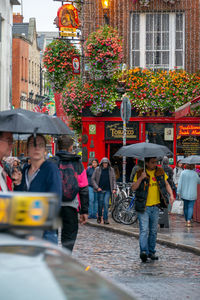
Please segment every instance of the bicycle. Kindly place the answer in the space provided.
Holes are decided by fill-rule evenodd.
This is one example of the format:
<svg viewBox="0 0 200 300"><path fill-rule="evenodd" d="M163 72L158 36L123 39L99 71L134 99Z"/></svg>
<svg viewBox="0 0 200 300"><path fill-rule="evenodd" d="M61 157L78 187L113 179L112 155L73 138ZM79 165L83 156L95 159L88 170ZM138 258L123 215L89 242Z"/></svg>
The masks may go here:
<svg viewBox="0 0 200 300"><path fill-rule="evenodd" d="M137 213L135 209L135 194L132 196L130 196L125 199L122 199L118 204L116 216L119 221L120 219L120 222L126 225L130 225L136 222L137 220Z"/></svg>

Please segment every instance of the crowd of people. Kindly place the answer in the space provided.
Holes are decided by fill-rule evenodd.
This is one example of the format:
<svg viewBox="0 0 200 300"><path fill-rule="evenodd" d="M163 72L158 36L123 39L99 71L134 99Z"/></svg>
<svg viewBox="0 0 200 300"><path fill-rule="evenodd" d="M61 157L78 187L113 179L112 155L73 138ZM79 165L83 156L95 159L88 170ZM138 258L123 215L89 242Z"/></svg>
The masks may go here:
<svg viewBox="0 0 200 300"><path fill-rule="evenodd" d="M58 196L58 205L62 222L61 240L63 247L72 251L75 243L78 231L78 223L86 225L87 219L96 219L99 224L109 225L108 213L109 205L109 200L116 191L117 186L116 177L119 178L118 170L111 166L111 161L106 157L102 157L100 164L96 158L92 158L86 170L81 161L81 156L74 153L73 146L74 141L72 137L68 135L63 135L58 138L57 146L58 150L55 156L47 155L46 144L46 140L44 136L40 134L30 136L27 141L27 148L28 158L24 159L24 155L19 159L15 157L11 157L7 158L11 153L13 141L12 133L8 132L0 132L0 191L19 191L49 193L56 193ZM165 156L160 167L158 165L158 161L156 157L149 157L142 161L138 161L132 170L131 174L132 188L136 195L135 202L135 208L138 215L140 235L139 234L140 256L142 262L146 262L148 259L157 260L156 251L156 242L159 219L159 212L161 208L168 217L169 206L172 206L175 199L182 199L184 203L184 214L186 226L190 227L194 204L197 198L197 184L200 184L200 178L195 170L195 165L187 164L183 167L179 160L173 170L169 165L169 159ZM54 243L58 244L58 234L56 230L47 230L43 232L43 238Z"/></svg>

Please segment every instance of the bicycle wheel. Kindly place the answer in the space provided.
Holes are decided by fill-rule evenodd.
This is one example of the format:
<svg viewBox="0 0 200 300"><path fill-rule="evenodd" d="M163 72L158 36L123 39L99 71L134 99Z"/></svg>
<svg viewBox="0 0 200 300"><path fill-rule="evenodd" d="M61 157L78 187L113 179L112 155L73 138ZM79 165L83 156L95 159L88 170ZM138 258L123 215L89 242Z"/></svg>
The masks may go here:
<svg viewBox="0 0 200 300"><path fill-rule="evenodd" d="M134 203L132 203L132 198L127 198L121 201L120 202L118 206L118 217L117 217L120 221L122 223L126 225L130 225L136 222L137 218L137 214L135 208Z"/></svg>
<svg viewBox="0 0 200 300"><path fill-rule="evenodd" d="M115 222L120 223L122 222L118 219L118 205L120 201L121 203L122 199L119 195L115 198L115 199L113 207L111 212L111 216Z"/></svg>

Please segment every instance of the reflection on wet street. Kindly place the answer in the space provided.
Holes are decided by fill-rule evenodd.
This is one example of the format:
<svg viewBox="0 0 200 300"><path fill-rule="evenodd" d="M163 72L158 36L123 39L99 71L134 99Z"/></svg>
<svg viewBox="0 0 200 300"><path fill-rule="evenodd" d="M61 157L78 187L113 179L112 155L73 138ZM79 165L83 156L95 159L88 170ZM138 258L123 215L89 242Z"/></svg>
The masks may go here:
<svg viewBox="0 0 200 300"><path fill-rule="evenodd" d="M139 299L189 299L195 300L200 298L200 257L196 255L176 249L169 248L165 246L157 245L157 253L159 257L159 261L150 262L145 264L140 262L139 255L139 251L138 240L134 238L125 236L95 228L87 226L80 226L78 236L74 250L73 255L81 260L85 265L89 265L94 269L124 288Z"/></svg>

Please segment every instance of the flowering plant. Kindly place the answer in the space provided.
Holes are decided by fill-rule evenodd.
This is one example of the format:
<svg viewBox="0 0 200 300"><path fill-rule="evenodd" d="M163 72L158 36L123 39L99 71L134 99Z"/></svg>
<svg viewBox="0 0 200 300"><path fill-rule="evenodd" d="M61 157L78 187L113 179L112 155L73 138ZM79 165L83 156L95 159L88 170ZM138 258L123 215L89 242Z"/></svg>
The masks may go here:
<svg viewBox="0 0 200 300"><path fill-rule="evenodd" d="M84 45L85 55L88 60L89 67L89 71L95 80L96 79L111 78L116 70L118 69L120 64L122 61L123 54L122 49L122 41L115 29L107 25L100 28L90 34Z"/></svg>
<svg viewBox="0 0 200 300"><path fill-rule="evenodd" d="M200 74L197 73L193 74L188 73L183 70L173 70L168 72L161 70L154 71L147 69L136 68L128 71L126 75L126 86L128 90L128 94L134 107L141 112L148 112L150 108L154 111L158 110L163 111L169 111L174 112L176 108L193 99L200 94Z"/></svg>
<svg viewBox="0 0 200 300"><path fill-rule="evenodd" d="M45 67L47 71L46 70L47 77L50 82L51 83L54 90L58 92L62 91L62 90L66 84L66 81L68 81L73 77L72 60L72 56L75 55L79 55L79 52L75 46L69 42L65 40L66 41L59 39L53 41L47 46L43 56L44 67Z"/></svg>

